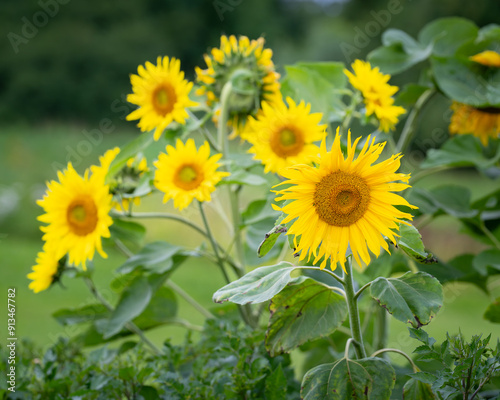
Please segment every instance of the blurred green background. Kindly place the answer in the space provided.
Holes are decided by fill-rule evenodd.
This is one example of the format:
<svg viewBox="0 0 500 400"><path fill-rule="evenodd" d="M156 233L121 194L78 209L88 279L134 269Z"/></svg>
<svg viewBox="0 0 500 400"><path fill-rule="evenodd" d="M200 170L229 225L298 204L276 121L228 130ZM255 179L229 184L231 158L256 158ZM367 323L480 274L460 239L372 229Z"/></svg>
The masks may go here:
<svg viewBox="0 0 500 400"><path fill-rule="evenodd" d="M17 332L43 345L50 343L64 330L51 317L51 313L62 307L78 307L88 303L91 298L81 281L64 278L64 288L58 286L36 295L29 291L26 277L42 244L36 217L42 212L34 202L44 194L46 181L55 178L55 171L71 160L80 172L96 161L106 149L124 144L140 133L133 123L125 121L125 117L133 108L124 101L130 91L129 74L136 72L137 66L160 55L178 57L188 79L194 79L194 66L203 64L202 56L210 47L218 46L220 34L240 34L255 38L262 35L266 38L266 46L274 50L274 63L282 74L284 65L298 61L342 61L348 64L380 45L380 34L387 28L402 28L414 37L427 22L439 17L460 16L470 18L480 26L495 22L500 12L500 3L496 0L476 2L449 0L400 1L396 0L193 0L187 1L155 0L108 2L72 0L2 0L0 7L0 23L3 39L0 43L0 219L1 306L5 309L7 287L17 287ZM445 307L427 330L441 340L446 332L457 333L459 326L467 336L481 331L500 336L500 326L483 321L482 314L491 298L470 285L456 285L446 289ZM173 275L173 280L207 307L216 307L211 302L211 294L224 283L214 265L194 260L187 263ZM458 226L450 220L442 219L423 230L424 240L431 249L446 260L463 251L478 252L482 246L458 232ZM413 151L424 151L429 145L438 146L445 138L449 121L448 102L438 96L425 109ZM159 239L195 246L202 240L174 223L148 222L148 241ZM421 180L420 185L435 186L445 179L469 184L477 197L491 190L495 183L470 171ZM109 262L98 258L95 264L97 284L104 290L112 278L114 269L125 259L114 250L109 248ZM391 344L410 351L413 347L403 324L394 321ZM151 333L158 342L169 336L180 342L184 332L182 327L166 327ZM187 304L181 302L180 314L193 323L202 324L202 318ZM142 205L145 210L171 210L171 205L161 205L160 196L152 196ZM418 67L390 81L399 85L418 77ZM494 294L500 294L499 281L489 283ZM155 157L161 148L153 146L148 155ZM194 211L187 210L185 215L197 218Z"/></svg>

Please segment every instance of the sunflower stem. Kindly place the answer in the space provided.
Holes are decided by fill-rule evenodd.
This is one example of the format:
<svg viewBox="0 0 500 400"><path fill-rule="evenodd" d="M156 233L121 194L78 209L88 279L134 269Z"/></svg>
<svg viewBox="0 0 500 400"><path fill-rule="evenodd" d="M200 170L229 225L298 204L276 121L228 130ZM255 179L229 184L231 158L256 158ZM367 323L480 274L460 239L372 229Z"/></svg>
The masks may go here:
<svg viewBox="0 0 500 400"><path fill-rule="evenodd" d="M211 231L203 206L202 202L198 201L199 208L201 217L203 221L208 238L211 244L212 248L217 260L217 262L222 272L227 283L230 283L231 281L225 269L224 265L224 261L219 252L218 246L214 237Z"/></svg>
<svg viewBox="0 0 500 400"><path fill-rule="evenodd" d="M203 315L206 319L215 319L215 316L193 298L179 286L169 279L165 284L169 287L183 298L194 308Z"/></svg>
<svg viewBox="0 0 500 400"><path fill-rule="evenodd" d="M156 355L162 355L162 351L148 339L144 333L136 324L130 321L125 324L125 326L128 330L140 337L142 341L150 347ZM115 310L111 305L100 293L95 285L93 281L90 277L87 276L83 278L90 291L98 301L106 307L111 313Z"/></svg>
<svg viewBox="0 0 500 400"><path fill-rule="evenodd" d="M415 130L417 118L423 106L436 92L434 89L428 89L419 97L406 121L402 132L397 144L396 149L396 153L403 153L411 142L412 137Z"/></svg>
<svg viewBox="0 0 500 400"><path fill-rule="evenodd" d="M351 257L348 257L346 261L346 272L343 280L349 314L350 327L354 346L356 352L357 358L365 358L366 356L361 329L357 300L355 297L352 269L352 262Z"/></svg>
<svg viewBox="0 0 500 400"><path fill-rule="evenodd" d="M407 359L411 365L415 373L420 371L420 370L408 354L398 349L388 348L385 348L378 350L371 355L370 357L376 357L380 354L388 352L391 352L396 353L401 355Z"/></svg>

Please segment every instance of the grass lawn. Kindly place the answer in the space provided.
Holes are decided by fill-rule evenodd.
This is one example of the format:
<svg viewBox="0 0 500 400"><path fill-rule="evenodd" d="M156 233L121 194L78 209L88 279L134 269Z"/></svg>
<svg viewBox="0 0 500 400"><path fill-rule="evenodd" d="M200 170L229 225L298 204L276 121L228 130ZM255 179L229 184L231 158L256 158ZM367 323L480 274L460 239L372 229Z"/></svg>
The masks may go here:
<svg viewBox="0 0 500 400"><path fill-rule="evenodd" d="M137 131L103 135L102 141L91 148L89 155L81 151L85 146L81 144L86 138L78 127L48 127L34 131L24 128L13 128L5 130L0 136L0 168L2 172L0 184L0 241L1 271L0 285L2 296L1 305L5 311L7 287L17 287L17 332L20 337L28 337L42 345L47 345L65 330L50 316L53 312L61 308L78 307L94 301L81 280L67 278L63 280L65 288L57 286L39 294L34 294L29 290L26 275L29 271L42 244L36 216L40 214L40 208L34 203L45 191L44 181L55 178L54 165L78 160L74 152L82 158L75 165L80 172L91 163L96 163L99 156L107 149L127 142ZM475 333L492 333L493 343L500 335L500 326L484 321L482 314L492 299L470 284L450 285L445 288L446 298L444 307L426 330L438 340L442 340L447 332L457 333L459 329L468 337ZM173 281L190 293L192 297L207 308L218 308L211 300L213 292L225 283L216 266L207 261L192 258L173 274ZM467 248L472 252L480 251L482 247L465 236L457 233L458 227L454 221L443 218L432 223L423 230L424 243L443 252L438 256L448 259ZM193 247L201 243L201 237L175 222L157 221L141 221L148 227L148 233L145 241L164 240ZM477 195L492 191L492 181L463 172L459 174L444 174L423 179L418 185L430 187L446 182L474 185ZM107 261L97 257L95 263L95 279L99 288L104 290L113 278L114 270L126 259L114 249L108 249L109 257ZM417 342L409 338L405 324L392 320L389 347L397 347L411 353ZM154 342L160 343L168 337L178 344L184 336L185 328L169 326L154 330L148 334ZM179 316L194 324L201 325L204 319L193 307L181 299L179 303ZM152 195L144 201L143 210L159 210L172 211L171 205L162 205L160 195ZM500 295L498 281L490 282L495 297ZM161 149L159 144L148 151L152 158ZM189 217L198 215L193 207L183 214ZM225 231L218 231L219 235L223 236Z"/></svg>

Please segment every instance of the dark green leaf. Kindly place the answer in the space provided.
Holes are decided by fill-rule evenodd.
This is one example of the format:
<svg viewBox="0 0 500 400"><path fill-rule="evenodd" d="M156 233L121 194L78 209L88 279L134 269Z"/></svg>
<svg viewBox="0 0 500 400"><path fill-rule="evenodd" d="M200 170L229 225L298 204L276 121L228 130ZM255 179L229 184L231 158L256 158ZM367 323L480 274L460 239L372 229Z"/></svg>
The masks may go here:
<svg viewBox="0 0 500 400"><path fill-rule="evenodd" d="M500 146L497 147L495 156L489 159L484 155L483 148L479 139L471 135L459 135L449 139L440 149L430 149L427 153L427 159L422 162L421 168L432 168L442 166L450 166L454 167L467 166L473 166L481 170L484 170L495 164L500 158Z"/></svg>
<svg viewBox="0 0 500 400"><path fill-rule="evenodd" d="M277 368L266 378L265 385L265 400L286 400L286 396L287 380L284 374L280 363Z"/></svg>
<svg viewBox="0 0 500 400"><path fill-rule="evenodd" d="M52 314L53 317L62 325L70 325L82 323L87 322L91 322L98 319L106 318L110 313L104 305L100 304L94 304L75 309L62 309Z"/></svg>
<svg viewBox="0 0 500 400"><path fill-rule="evenodd" d="M403 322L408 322L417 328L428 324L443 304L443 292L442 287L438 280L427 273L421 272L414 273L409 272L398 278L385 278L381 277L375 280L370 287L372 297L382 306L386 308L395 318Z"/></svg>
<svg viewBox="0 0 500 400"><path fill-rule="evenodd" d="M314 400L318 399L327 400L349 400L354 399L376 400L389 399L395 383L396 376L393 368L388 362L379 358L366 358L358 360L348 360L344 358L332 364L323 364L307 372L303 380L301 393L303 400Z"/></svg>
<svg viewBox="0 0 500 400"><path fill-rule="evenodd" d="M409 83L411 84L407 84L398 92L395 100L396 104L400 105L406 108L409 108L415 105L415 104L422 94L428 90L430 87L417 84Z"/></svg>
<svg viewBox="0 0 500 400"><path fill-rule="evenodd" d="M176 297L172 290L166 287L162 287L157 290L149 303L145 309L134 321L135 324L141 327L141 329L146 329L157 326L161 324L167 323L176 316L178 307Z"/></svg>
<svg viewBox="0 0 500 400"><path fill-rule="evenodd" d="M104 338L108 338L121 331L125 324L142 313L142 312L148 305L152 295L151 288L146 277L139 277L131 283L131 285L124 290L118 303L118 304L112 313L103 332Z"/></svg>
<svg viewBox="0 0 500 400"><path fill-rule="evenodd" d="M490 304L484 314L484 318L489 321L495 323L500 323L500 297L498 297L494 302Z"/></svg>
<svg viewBox="0 0 500 400"><path fill-rule="evenodd" d="M130 221L126 221L121 219L115 218L112 225L110 226L110 230L112 238L119 239L123 241L130 241L136 243L141 241L144 237L146 230L144 226L138 223Z"/></svg>
<svg viewBox="0 0 500 400"><path fill-rule="evenodd" d="M294 266L287 262L282 262L276 265L261 267L250 272L241 278L231 283L216 291L213 296L213 301L220 303L227 301L239 304L258 303L269 300L282 290L291 281L291 272L299 267Z"/></svg>
<svg viewBox="0 0 500 400"><path fill-rule="evenodd" d="M345 67L344 63L340 62L300 62L296 64L298 67L307 69L313 71L319 75L337 89L345 88L347 83L347 78L343 71Z"/></svg>
<svg viewBox="0 0 500 400"><path fill-rule="evenodd" d="M434 394L429 384L411 378L411 379L407 381L403 388L403 400L435 400L438 398Z"/></svg>
<svg viewBox="0 0 500 400"><path fill-rule="evenodd" d="M466 42L474 39L478 33L478 29L476 25L468 19L456 17L445 18L437 19L431 22L424 27L419 34L419 42L425 45L433 44L433 54L437 56L453 56L459 47Z"/></svg>
<svg viewBox="0 0 500 400"><path fill-rule="evenodd" d="M415 372L417 373L409 374L409 376L410 376L414 379L427 385L431 385L435 382L436 378L437 377L432 374L427 372Z"/></svg>
<svg viewBox="0 0 500 400"><path fill-rule="evenodd" d="M287 227L280 225L276 225L270 232L266 233L265 238L259 246L257 250L258 256L261 257L265 256L274 246L280 235L287 232Z"/></svg>
<svg viewBox="0 0 500 400"><path fill-rule="evenodd" d="M389 29L383 33L382 38L383 46L369 53L367 58L374 66L378 66L385 73L393 74L401 72L426 59L431 55L433 44L422 45L415 40L403 31L395 29Z"/></svg>
<svg viewBox="0 0 500 400"><path fill-rule="evenodd" d="M472 264L475 270L479 272L481 275L486 276L488 275L488 269L493 269L495 273L500 273L500 249L490 249L482 252L476 256L475 256Z"/></svg>
<svg viewBox="0 0 500 400"><path fill-rule="evenodd" d="M271 314L266 335L266 347L272 356L289 351L307 341L329 335L342 325L347 315L347 307L345 298L340 294L309 278L300 277L297 281L289 285L273 298L270 305Z"/></svg>

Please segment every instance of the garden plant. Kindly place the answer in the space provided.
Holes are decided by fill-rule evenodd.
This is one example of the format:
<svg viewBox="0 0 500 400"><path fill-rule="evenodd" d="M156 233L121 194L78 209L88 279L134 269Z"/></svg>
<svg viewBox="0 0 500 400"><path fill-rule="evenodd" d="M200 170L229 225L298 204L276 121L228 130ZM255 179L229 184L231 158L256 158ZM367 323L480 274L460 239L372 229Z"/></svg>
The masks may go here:
<svg viewBox="0 0 500 400"><path fill-rule="evenodd" d="M500 25L478 26L463 18L444 18L425 25L416 39L399 30L390 29L382 35L382 46L348 66L340 62L297 62L278 74L263 38L221 36L219 45L208 51L193 83L186 79L179 60L165 55L138 67L127 100L138 107L126 119L136 122L141 131L131 143L109 150L80 175L70 163L48 185L38 204L44 244L28 277L34 293L50 290L67 279L82 279L95 300L82 308L54 310L54 317L64 326L81 325L77 335L61 339L43 354L30 343L19 343L17 366L21 370L14 393L6 382L0 385L4 398L75 399L396 399L494 399L500 395L500 352L497 338L480 331L473 338L450 335L440 344L424 331L444 305L443 285L462 281L488 292L488 284L500 271L500 187L479 198L469 188L444 181L432 190L411 187L422 178L448 170L468 171L495 181L500 172ZM433 243L424 243L418 229L444 215L459 221L462 231L484 245L478 254L463 253L444 263ZM169 279L189 258L220 274L227 283L213 294L214 307L207 309L194 300L189 287L179 287ZM449 136L436 143L418 160L411 156L423 108L432 100L450 105ZM93 257L107 257L107 248L115 246L127 257L109 286L119 294L117 303L110 302L94 283ZM153 219L158 224L184 224L203 240L195 248L159 239L145 244L143 219ZM148 330L167 324L185 326L189 332L183 345L156 344L148 336ZM416 350L411 354L388 345L390 317L407 325ZM207 320L204 327L195 326L177 312L177 298L187 300ZM142 211L144 198L160 192L164 203L172 202L178 213L167 212L159 201L154 210ZM400 88L390 83L393 76L411 69L418 72L419 79ZM500 323L500 297L479 313L492 322ZM159 141L163 149L155 159L146 159L144 152Z"/></svg>

